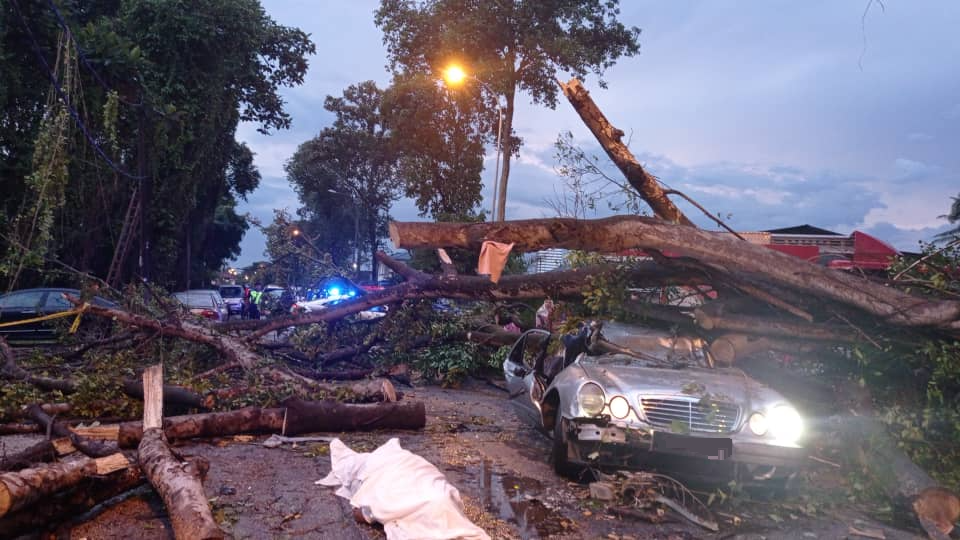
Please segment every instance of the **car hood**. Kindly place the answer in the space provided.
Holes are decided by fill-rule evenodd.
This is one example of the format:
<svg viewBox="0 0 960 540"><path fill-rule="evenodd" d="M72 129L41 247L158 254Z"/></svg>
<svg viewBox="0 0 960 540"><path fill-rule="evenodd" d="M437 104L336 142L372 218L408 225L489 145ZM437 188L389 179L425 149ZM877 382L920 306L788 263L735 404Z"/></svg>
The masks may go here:
<svg viewBox="0 0 960 540"><path fill-rule="evenodd" d="M694 398L708 398L716 401L736 403L748 410L756 410L786 401L780 394L746 375L743 371L733 368L704 368L688 367L676 369L649 367L639 364L605 364L591 361L582 363L578 362L566 370L561 375L578 367L583 380L592 380L601 384L608 396L617 393L634 398L641 395L664 395L687 396Z"/></svg>

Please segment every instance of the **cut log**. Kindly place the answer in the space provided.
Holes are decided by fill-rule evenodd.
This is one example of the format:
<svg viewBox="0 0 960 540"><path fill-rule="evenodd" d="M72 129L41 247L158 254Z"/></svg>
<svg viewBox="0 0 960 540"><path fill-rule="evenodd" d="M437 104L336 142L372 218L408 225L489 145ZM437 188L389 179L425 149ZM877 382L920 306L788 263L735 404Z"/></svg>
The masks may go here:
<svg viewBox="0 0 960 540"><path fill-rule="evenodd" d="M263 409L258 407L249 407L234 411L169 417L164 419L164 433L169 441L194 438L227 436L245 433L279 433L283 426L284 408ZM116 427L117 444L122 448L136 447L142 438L143 430L141 422L125 422ZM79 434L85 431L77 429Z"/></svg>
<svg viewBox="0 0 960 540"><path fill-rule="evenodd" d="M89 440L72 432L68 426L64 423L59 421L55 421L47 414L42 409L39 405L34 404L27 407L28 416L46 431L57 437L69 437L75 447L88 456L93 457L102 457L117 453L117 445Z"/></svg>
<svg viewBox="0 0 960 540"><path fill-rule="evenodd" d="M322 391L343 401L358 403L371 402L394 401L403 394L396 391L388 379L377 379L351 384L338 386L321 384L311 387L312 391ZM238 387L219 389L208 392L204 399L207 408L213 408L229 400L266 390L280 393L286 389L280 386L272 387L262 387L238 386ZM360 370L368 376L372 370ZM387 399L391 394L394 399Z"/></svg>
<svg viewBox="0 0 960 540"><path fill-rule="evenodd" d="M162 366L158 365L147 369L143 375L144 403L143 436L138 448L139 463L147 479L161 497L168 511L175 538L179 540L202 540L223 539L224 535L214 520L200 480L201 473L191 462L179 460L170 450L162 429L162 405L163 401Z"/></svg>
<svg viewBox="0 0 960 540"><path fill-rule="evenodd" d="M44 497L43 504L35 504L23 511L15 512L0 519L0 538L15 538L27 534L33 535L51 528L59 522L77 515L132 489L144 482L140 469L134 465L126 469L101 477L87 477L72 490Z"/></svg>
<svg viewBox="0 0 960 540"><path fill-rule="evenodd" d="M622 141L624 132L613 126L592 99L579 80L573 78L567 83L558 82L564 94L611 159L623 173L631 185L640 193L642 197L651 207L657 216L668 221L690 226L694 225L673 203L667 196L657 179L646 172Z"/></svg>
<svg viewBox="0 0 960 540"><path fill-rule="evenodd" d="M206 408L203 396L183 387L171 385L163 385L163 402L167 405L180 405L191 408L200 409ZM139 399L144 399L142 382L132 379L125 379L123 383L123 392L129 396Z"/></svg>
<svg viewBox="0 0 960 540"><path fill-rule="evenodd" d="M580 220L563 218L475 224L408 222L391 222L389 228L393 245L404 249L450 247L479 250L483 241L490 240L514 244L514 251L534 251L552 247L587 250L604 253L619 253L629 249L647 249L673 252L694 259L718 271L727 272L727 280L734 281L737 274L763 275L765 281L813 296L842 303L878 317L889 323L904 326L936 326L960 334L960 301L922 298L848 274L819 266L767 248L738 240L727 234L710 232L638 216L618 216L596 220Z"/></svg>
<svg viewBox="0 0 960 540"><path fill-rule="evenodd" d="M287 412L281 435L292 435L315 432L333 432L384 429L422 429L426 422L425 404L419 401L357 405L345 404L330 400L317 402L304 401L298 398L291 398L284 402Z"/></svg>
<svg viewBox="0 0 960 540"><path fill-rule="evenodd" d="M68 489L87 477L94 475L104 475L129 466L129 461L121 452L113 455L97 459L83 458L66 462L46 465L0 474L0 517L29 505L49 495Z"/></svg>
<svg viewBox="0 0 960 540"><path fill-rule="evenodd" d="M285 408L266 408L250 407L234 411L169 417L164 419L164 432L168 440L178 440L207 437L220 437L248 433L279 433L287 435L313 431L344 431L354 429L419 429L425 425L425 408L422 402L403 402L360 405L331 402L313 402L296 400L301 404L296 428L290 426L284 434ZM116 426L103 426L95 428L75 428L76 433L87 438L100 437L106 440L116 440L121 449L136 447L143 435L142 422L124 422ZM334 414L337 418L300 419L299 416L312 414ZM309 404L318 404L315 408Z"/></svg>
<svg viewBox="0 0 960 540"><path fill-rule="evenodd" d="M43 440L17 453L10 455L4 455L0 460L0 471L13 471L27 468L39 463L53 461L57 455L56 449L51 441L47 440Z"/></svg>

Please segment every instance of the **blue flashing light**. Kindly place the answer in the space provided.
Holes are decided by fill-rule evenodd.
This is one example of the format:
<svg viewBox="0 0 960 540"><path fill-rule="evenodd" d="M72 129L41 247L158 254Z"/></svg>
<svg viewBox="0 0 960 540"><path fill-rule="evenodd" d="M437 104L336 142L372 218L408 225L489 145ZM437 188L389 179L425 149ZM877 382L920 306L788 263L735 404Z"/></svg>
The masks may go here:
<svg viewBox="0 0 960 540"><path fill-rule="evenodd" d="M340 289L337 287L332 287L326 292L328 292L328 296L335 297L339 297L340 295Z"/></svg>

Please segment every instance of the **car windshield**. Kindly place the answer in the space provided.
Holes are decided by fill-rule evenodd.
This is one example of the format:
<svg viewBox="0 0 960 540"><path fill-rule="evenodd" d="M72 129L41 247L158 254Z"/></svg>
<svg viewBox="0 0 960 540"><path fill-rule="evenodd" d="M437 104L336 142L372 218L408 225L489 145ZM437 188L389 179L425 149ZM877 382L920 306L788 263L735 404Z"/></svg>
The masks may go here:
<svg viewBox="0 0 960 540"><path fill-rule="evenodd" d="M242 287L238 286L224 286L220 288L220 293L223 298L243 298L243 291Z"/></svg>
<svg viewBox="0 0 960 540"><path fill-rule="evenodd" d="M215 308L215 303L212 294L208 292L181 292L174 295L179 301L188 307L193 308Z"/></svg>
<svg viewBox="0 0 960 540"><path fill-rule="evenodd" d="M702 338L671 335L661 331L607 321L602 328L602 337L612 345L603 356L589 357L584 361L602 363L617 363L634 364L638 362L651 367L710 367Z"/></svg>

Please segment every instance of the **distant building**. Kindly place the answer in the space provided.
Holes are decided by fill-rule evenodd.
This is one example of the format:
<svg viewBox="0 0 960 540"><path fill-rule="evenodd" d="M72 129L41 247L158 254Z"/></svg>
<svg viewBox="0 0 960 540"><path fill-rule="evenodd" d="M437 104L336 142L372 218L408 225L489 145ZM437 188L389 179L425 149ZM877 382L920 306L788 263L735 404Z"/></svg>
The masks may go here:
<svg viewBox="0 0 960 540"><path fill-rule="evenodd" d="M900 255L897 250L885 242L866 233L855 231L848 236L835 232L806 224L797 226L769 230L756 233L741 233L748 241L766 246L772 249L832 268L843 269L878 270L886 270L894 257Z"/></svg>
<svg viewBox="0 0 960 540"><path fill-rule="evenodd" d="M569 267L567 256L570 250L558 248L552 248L526 254L524 258L527 267L526 272L530 274L546 272Z"/></svg>

